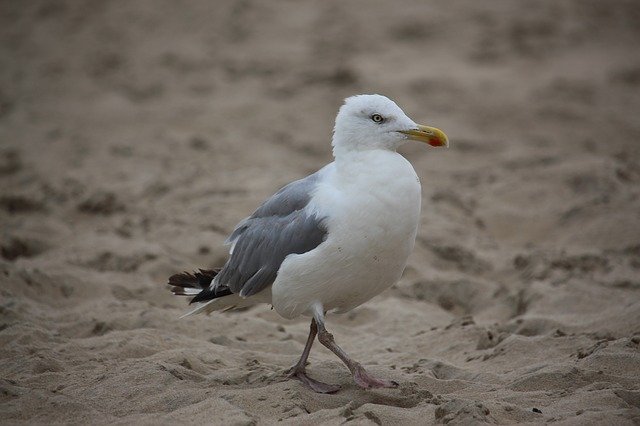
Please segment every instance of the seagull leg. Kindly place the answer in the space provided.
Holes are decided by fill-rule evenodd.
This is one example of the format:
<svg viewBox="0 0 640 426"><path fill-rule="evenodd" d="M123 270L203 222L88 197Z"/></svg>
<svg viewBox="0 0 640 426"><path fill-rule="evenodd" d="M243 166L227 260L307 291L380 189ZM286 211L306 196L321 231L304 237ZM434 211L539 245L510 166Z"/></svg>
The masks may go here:
<svg viewBox="0 0 640 426"><path fill-rule="evenodd" d="M355 382L364 389L375 388L396 388L400 385L396 382L377 378L366 371L362 365L349 357L344 350L337 345L332 334L326 330L324 319L324 314L322 309L315 309L314 318L317 322L318 334L318 340L326 347L339 357L352 373Z"/></svg>
<svg viewBox="0 0 640 426"><path fill-rule="evenodd" d="M309 387L316 392L321 393L333 393L339 390L341 386L323 383L309 377L306 373L306 365L310 352L313 343L317 334L317 325L315 319L312 319L310 327L310 332L304 349L300 359L287 373L288 377L297 379Z"/></svg>

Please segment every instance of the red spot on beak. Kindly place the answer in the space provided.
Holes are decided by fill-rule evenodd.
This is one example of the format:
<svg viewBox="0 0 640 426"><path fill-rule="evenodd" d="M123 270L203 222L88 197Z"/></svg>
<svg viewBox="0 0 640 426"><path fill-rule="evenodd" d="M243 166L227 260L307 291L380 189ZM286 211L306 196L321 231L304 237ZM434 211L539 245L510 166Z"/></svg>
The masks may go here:
<svg viewBox="0 0 640 426"><path fill-rule="evenodd" d="M444 144L442 140L438 138L430 138L428 142L428 144L434 147L436 147L443 146Z"/></svg>

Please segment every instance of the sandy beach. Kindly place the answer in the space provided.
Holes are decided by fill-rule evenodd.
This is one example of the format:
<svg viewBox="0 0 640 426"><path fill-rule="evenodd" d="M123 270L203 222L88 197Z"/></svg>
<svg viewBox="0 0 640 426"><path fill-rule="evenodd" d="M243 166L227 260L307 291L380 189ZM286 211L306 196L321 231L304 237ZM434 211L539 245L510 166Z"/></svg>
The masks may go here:
<svg viewBox="0 0 640 426"><path fill-rule="evenodd" d="M0 424L127 424L316 425L495 424L640 425L640 5L633 1L476 1L470 0L310 2L278 1L13 1L0 3ZM317 170L331 160L330 138L335 115L344 98L359 93L381 93L395 100L413 120L446 130L452 145L445 151L414 143L401 148L422 181L422 218L416 245L400 283L348 314L328 316L328 326L342 347L375 374L401 383L399 389L361 390L337 357L317 343L307 368L311 376L343 386L336 394L319 395L283 375L299 357L308 334L308 319L283 320L265 304L245 310L177 319L188 310L186 299L172 296L166 286L167 277L182 270L223 265L228 252L223 242L236 224L283 185Z"/></svg>

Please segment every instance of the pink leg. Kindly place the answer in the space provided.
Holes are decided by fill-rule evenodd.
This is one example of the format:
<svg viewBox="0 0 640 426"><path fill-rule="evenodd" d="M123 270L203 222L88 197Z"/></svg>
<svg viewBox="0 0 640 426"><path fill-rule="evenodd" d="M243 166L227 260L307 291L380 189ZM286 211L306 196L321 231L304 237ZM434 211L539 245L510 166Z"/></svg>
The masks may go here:
<svg viewBox="0 0 640 426"><path fill-rule="evenodd" d="M396 388L400 385L396 382L377 378L366 371L360 364L349 357L335 342L333 335L326 330L324 323L324 314L321 309L316 311L314 317L317 323L318 331L318 340L326 347L339 357L352 373L355 383L366 389L373 388Z"/></svg>
<svg viewBox="0 0 640 426"><path fill-rule="evenodd" d="M317 333L317 325L315 319L312 319L310 327L310 332L300 360L288 372L288 377L297 379L309 387L316 392L321 393L333 393L339 390L341 386L327 384L313 379L306 374L306 365L309 354Z"/></svg>

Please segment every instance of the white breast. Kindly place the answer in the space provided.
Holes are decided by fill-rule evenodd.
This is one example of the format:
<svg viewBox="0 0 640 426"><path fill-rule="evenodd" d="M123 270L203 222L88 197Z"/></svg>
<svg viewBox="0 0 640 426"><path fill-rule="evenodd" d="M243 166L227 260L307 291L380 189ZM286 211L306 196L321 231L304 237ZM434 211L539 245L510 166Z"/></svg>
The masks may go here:
<svg viewBox="0 0 640 426"><path fill-rule="evenodd" d="M291 318L305 313L313 303L320 302L327 311L345 312L365 302L393 284L400 278L414 244L420 213L420 183L410 163L400 155L392 151L374 150L352 154L358 158L349 158L346 167L339 163L328 169L309 206L320 216L327 218L328 235L326 241L317 248L305 254L288 256L282 265L272 289L272 304L283 317Z"/></svg>

